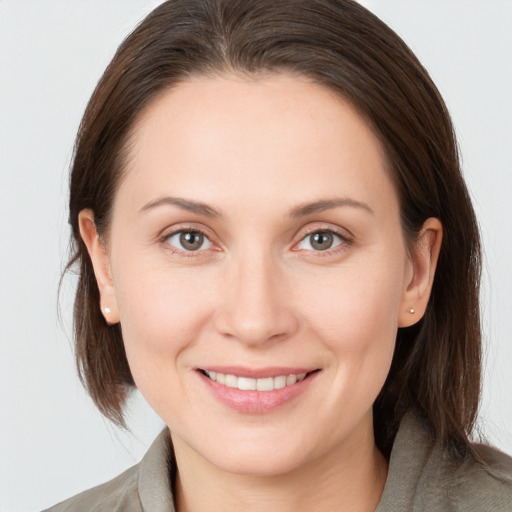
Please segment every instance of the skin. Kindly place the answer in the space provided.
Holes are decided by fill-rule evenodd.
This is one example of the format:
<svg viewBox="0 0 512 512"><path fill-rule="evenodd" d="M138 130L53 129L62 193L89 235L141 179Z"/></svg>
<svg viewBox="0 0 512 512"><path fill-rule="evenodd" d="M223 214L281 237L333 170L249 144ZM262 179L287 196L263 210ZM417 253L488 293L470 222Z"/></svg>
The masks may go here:
<svg viewBox="0 0 512 512"><path fill-rule="evenodd" d="M127 357L138 389L170 428L180 472L176 488L178 511L250 510L371 511L378 505L387 474L387 463L374 444L371 406L385 382L392 358L397 328L411 325L420 319L427 306L443 231L438 219L428 219L412 251L407 251L401 228L398 196L387 171L385 154L373 131L346 101L324 88L297 77L274 75L251 79L232 76L192 79L160 95L142 114L135 125L125 176L116 195L107 245L100 243L95 230L93 211L85 210L79 215L81 233L91 255L101 294L101 308L109 306L108 323L121 322ZM230 365L259 369L278 366L318 370L297 397L281 406L260 414L240 412L213 398L197 368ZM202 231L206 237L199 250L187 252L180 244L179 231ZM332 230L332 248L317 250L311 243L311 233ZM198 202L217 212L190 211L190 205L159 203L165 196ZM302 208L307 204L342 199L340 205L324 204L322 209Z"/></svg>

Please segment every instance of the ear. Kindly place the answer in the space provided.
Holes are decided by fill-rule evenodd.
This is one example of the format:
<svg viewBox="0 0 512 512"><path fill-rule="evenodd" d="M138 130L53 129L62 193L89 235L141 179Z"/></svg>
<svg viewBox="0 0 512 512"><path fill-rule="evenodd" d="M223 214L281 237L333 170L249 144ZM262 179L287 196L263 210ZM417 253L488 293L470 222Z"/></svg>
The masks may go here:
<svg viewBox="0 0 512 512"><path fill-rule="evenodd" d="M425 221L412 249L411 259L412 275L408 280L407 286L403 294L398 317L398 327L407 327L416 323L422 318L425 313L431 292L438 259L441 247L443 230L441 222L436 218L430 218Z"/></svg>
<svg viewBox="0 0 512 512"><path fill-rule="evenodd" d="M88 209L84 209L79 213L78 220L79 228L81 237L86 247L92 263L100 295L100 304L98 305L107 323L111 325L115 324L119 322L119 315L116 297L110 269L110 261L105 246L100 240L94 220L94 214L92 210Z"/></svg>

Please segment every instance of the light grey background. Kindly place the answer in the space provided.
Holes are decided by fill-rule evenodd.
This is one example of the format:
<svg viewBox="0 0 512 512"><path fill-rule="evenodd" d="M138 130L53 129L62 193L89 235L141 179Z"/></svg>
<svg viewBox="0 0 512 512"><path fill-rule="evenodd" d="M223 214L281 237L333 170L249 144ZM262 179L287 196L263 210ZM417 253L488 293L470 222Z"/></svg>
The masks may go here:
<svg viewBox="0 0 512 512"><path fill-rule="evenodd" d="M137 461L162 425L140 398L135 397L128 417L133 434L122 433L107 424L92 405L76 378L70 338L70 316L74 278L66 278L61 296L62 326L57 317L57 285L67 254L67 174L75 131L93 87L122 38L159 0L0 0L0 512L36 511L112 477ZM481 424L489 440L512 453L512 313L512 226L512 0L364 0L365 4L396 30L420 57L442 92L453 115L463 156L465 173L481 224L486 253L482 301L486 350L486 363Z"/></svg>

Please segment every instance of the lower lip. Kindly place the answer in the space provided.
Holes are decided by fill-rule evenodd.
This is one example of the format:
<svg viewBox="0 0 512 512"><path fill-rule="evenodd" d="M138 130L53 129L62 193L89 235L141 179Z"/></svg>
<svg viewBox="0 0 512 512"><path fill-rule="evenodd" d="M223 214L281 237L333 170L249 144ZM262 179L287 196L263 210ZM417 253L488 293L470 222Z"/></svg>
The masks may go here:
<svg viewBox="0 0 512 512"><path fill-rule="evenodd" d="M292 385L270 391L243 391L236 388L231 388L212 380L198 371L199 375L210 391L217 399L232 409L242 413L253 414L262 414L271 412L293 400L306 391L319 372L315 372L307 375L305 379Z"/></svg>

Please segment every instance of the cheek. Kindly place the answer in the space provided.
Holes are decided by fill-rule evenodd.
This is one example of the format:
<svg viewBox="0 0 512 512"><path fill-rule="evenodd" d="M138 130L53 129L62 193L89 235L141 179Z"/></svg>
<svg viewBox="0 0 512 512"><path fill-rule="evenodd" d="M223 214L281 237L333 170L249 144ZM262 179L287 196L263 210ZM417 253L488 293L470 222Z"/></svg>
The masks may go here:
<svg viewBox="0 0 512 512"><path fill-rule="evenodd" d="M403 289L403 277L404 267L393 261L381 261L381 263L373 261L373 265L361 265L361 271L348 267L335 273L328 279L307 283L302 292L303 296L309 290L308 300L306 308L308 312L308 325L312 336L318 335L332 356L331 364L336 376L336 388L349 391L351 402L359 401L370 404L379 392L387 376L393 355L398 325L398 315Z"/></svg>
<svg viewBox="0 0 512 512"><path fill-rule="evenodd" d="M165 366L177 366L181 352L194 344L208 316L209 305L208 287L201 288L197 286L201 279L189 277L146 265L129 264L124 266L120 265L116 287L116 293L120 313L124 344L132 372L136 381L138 375Z"/></svg>
<svg viewBox="0 0 512 512"><path fill-rule="evenodd" d="M398 312L403 291L403 268L391 261L389 266L372 265L364 267L361 271L351 268L342 269L322 278L303 282L303 286L297 296L307 297L303 304L315 331L324 333L335 345L340 344L349 350L360 351L369 345L374 345L380 340L392 339L394 341L398 324Z"/></svg>

